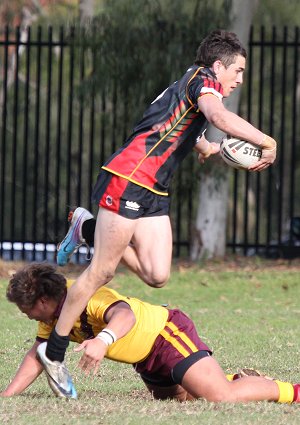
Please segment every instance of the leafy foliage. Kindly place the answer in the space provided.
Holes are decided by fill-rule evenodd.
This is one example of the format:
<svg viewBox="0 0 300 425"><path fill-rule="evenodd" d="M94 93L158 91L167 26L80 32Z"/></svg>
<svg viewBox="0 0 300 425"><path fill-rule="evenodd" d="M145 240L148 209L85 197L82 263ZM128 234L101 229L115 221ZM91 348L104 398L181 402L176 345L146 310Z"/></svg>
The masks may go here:
<svg viewBox="0 0 300 425"><path fill-rule="evenodd" d="M257 25L264 25L271 32L272 26L276 26L280 27L286 25L290 27L295 26L299 26L300 4L298 0L287 0L283 2L279 0L264 0L259 2L256 13L254 17L254 23Z"/></svg>
<svg viewBox="0 0 300 425"><path fill-rule="evenodd" d="M9 65L1 74L8 78L5 121L1 124L2 143L0 148L8 159L3 166L3 196L6 213L3 223L3 240L49 241L57 242L65 231L65 217L67 206L84 205L90 208L90 192L100 165L125 141L135 123L141 116L146 106L175 79L179 78L193 61L197 47L203 36L212 28L225 25L227 20L226 8L215 9L216 2L194 0L182 5L178 0L158 1L123 0L118 1L108 0L89 26L81 26L73 20L66 20L66 26L45 28L45 20L39 21L21 35L27 41L18 50L17 43L10 49L11 55ZM11 40L19 40L18 32L11 29L9 36ZM5 95L1 91L0 98Z"/></svg>
<svg viewBox="0 0 300 425"><path fill-rule="evenodd" d="M174 80L178 78L193 61L197 47L202 38L213 28L226 25L228 18L222 7L217 12L213 3L206 1L195 1L189 2L189 11L182 7L182 1L145 1L141 10L141 0L119 0L117 8L113 0L106 1L105 10L94 18L91 27L80 29L80 41L94 52L94 68L86 82L85 88L96 90L102 89L113 81L118 83L118 92L127 99L128 107L136 111L134 119L142 113L145 106Z"/></svg>

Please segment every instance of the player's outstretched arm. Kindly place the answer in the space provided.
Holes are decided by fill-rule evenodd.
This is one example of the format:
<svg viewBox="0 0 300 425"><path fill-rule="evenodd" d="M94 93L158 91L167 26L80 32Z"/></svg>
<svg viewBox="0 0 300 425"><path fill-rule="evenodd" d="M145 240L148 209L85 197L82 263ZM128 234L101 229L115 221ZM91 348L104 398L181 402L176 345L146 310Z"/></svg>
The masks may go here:
<svg viewBox="0 0 300 425"><path fill-rule="evenodd" d="M133 327L136 321L135 315L128 304L124 302L121 302L110 308L105 318L107 322L107 326L100 332L98 336L93 339L85 341L74 350L78 352L84 350L84 353L79 363L80 368L88 374L93 370L96 375L101 362L105 356L109 345L110 345L127 334Z"/></svg>
<svg viewBox="0 0 300 425"><path fill-rule="evenodd" d="M252 167L248 169L252 171L261 171L274 163L276 156L276 141L263 133L248 122L234 113L226 109L223 104L219 99L212 95L206 95L199 98L198 103L199 109L206 117L208 121L223 132L239 139L248 141L262 148L262 158Z"/></svg>
<svg viewBox="0 0 300 425"><path fill-rule="evenodd" d="M8 397L22 393L27 387L31 385L40 374L43 370L42 366L39 362L36 357L36 352L39 342L35 342L31 349L28 351L14 377L8 386L0 394L1 397Z"/></svg>

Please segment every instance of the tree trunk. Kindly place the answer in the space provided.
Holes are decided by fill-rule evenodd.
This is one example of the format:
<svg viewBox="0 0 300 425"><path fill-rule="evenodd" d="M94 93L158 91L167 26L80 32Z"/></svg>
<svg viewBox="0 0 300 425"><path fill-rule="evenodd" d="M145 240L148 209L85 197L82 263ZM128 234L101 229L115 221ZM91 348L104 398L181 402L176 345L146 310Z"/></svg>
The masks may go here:
<svg viewBox="0 0 300 425"><path fill-rule="evenodd" d="M200 178L199 201L194 236L192 243L191 258L194 261L204 258L210 258L224 256L226 251L226 235L227 209L229 188L228 177L228 168L218 161L207 160L211 162L211 166L207 172L201 174ZM236 33L245 47L248 45L248 41L250 28L255 9L259 0L246 0L242 2L239 0L232 0L232 14L233 18L231 23L230 30ZM239 101L240 97L240 90L237 88L229 98L224 101L226 108L236 113L238 112ZM224 135L221 131L210 125L206 134L207 138L211 141L220 142Z"/></svg>
<svg viewBox="0 0 300 425"><path fill-rule="evenodd" d="M94 15L94 0L79 0L79 9L80 21L81 25L85 25L90 22Z"/></svg>
<svg viewBox="0 0 300 425"><path fill-rule="evenodd" d="M227 215L224 212L228 196L228 188L227 173L219 174L218 178L213 174L204 172L201 176L201 187L199 193L199 206L196 225L196 229L191 252L191 260L196 260L202 258L208 259L214 257L220 257L224 255L224 247L226 243L226 236L225 232ZM213 165L219 169L224 167L221 163Z"/></svg>

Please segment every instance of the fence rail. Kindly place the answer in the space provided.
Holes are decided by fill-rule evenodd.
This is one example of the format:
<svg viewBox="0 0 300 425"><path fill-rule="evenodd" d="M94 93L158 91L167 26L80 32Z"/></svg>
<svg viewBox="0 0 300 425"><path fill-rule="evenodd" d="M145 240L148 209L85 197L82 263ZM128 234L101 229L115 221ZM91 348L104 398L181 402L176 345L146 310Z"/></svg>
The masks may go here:
<svg viewBox="0 0 300 425"><path fill-rule="evenodd" d="M96 47L89 48L80 43L74 27L67 31L62 28L57 34L51 27L46 31L39 27L35 33L29 28L24 32L19 29L11 30L7 28L0 42L0 256L6 259L54 260L56 244L67 230L66 216L69 206L81 205L91 209L90 193L100 165L125 139L136 117L129 116L128 98L119 95L117 81L112 77L100 89L89 84L95 71ZM242 93L241 115L279 141L278 163L261 174L229 170L230 188L227 238L229 250L245 254L298 255L300 236L297 219L300 215L300 186L296 184L300 177L299 102L300 97L299 66L299 28L278 30L274 28L267 34L265 28L251 32L246 83ZM197 205L198 180L190 174L195 168L195 160L191 155L178 171L173 186L172 221L174 232L174 256L188 256L191 243L191 236ZM84 261L85 253L83 249L76 261Z"/></svg>

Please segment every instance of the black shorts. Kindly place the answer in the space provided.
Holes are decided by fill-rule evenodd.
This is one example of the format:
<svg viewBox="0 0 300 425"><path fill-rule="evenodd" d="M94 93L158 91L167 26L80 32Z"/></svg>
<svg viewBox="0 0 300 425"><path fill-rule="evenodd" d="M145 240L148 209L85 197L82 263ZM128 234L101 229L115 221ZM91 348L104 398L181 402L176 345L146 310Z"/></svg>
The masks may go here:
<svg viewBox="0 0 300 425"><path fill-rule="evenodd" d="M142 217L148 217L168 215L170 208L170 200L169 196L159 195L145 188L133 183L128 180L113 174L102 169L98 176L97 181L92 194L92 201L96 203L103 208L107 209L120 215L127 218L134 219Z"/></svg>
<svg viewBox="0 0 300 425"><path fill-rule="evenodd" d="M163 376L158 373L150 373L144 372L140 374L141 377L145 384L158 386L159 387L167 387L172 386L177 384L181 385L183 377L189 368L200 359L211 356L212 355L211 351L203 350L199 350L188 357L182 360L173 368L171 372L171 376Z"/></svg>

